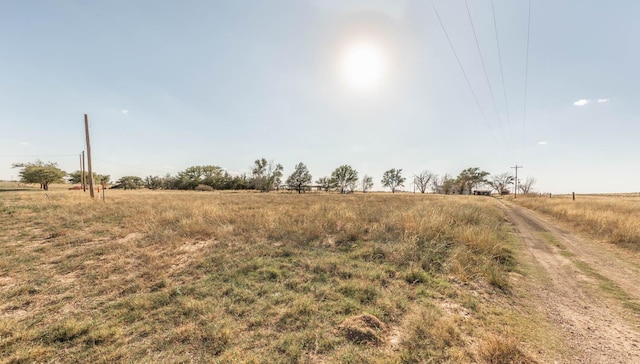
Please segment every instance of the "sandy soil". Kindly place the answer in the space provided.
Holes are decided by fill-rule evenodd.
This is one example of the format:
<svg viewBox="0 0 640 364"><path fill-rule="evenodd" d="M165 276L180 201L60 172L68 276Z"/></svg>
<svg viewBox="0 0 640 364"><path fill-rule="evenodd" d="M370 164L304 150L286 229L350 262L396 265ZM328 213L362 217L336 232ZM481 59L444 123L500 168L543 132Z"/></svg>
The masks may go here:
<svg viewBox="0 0 640 364"><path fill-rule="evenodd" d="M640 316L637 310L630 309L628 304L640 304L640 255L609 244L600 243L579 235L527 209L505 202L504 209L522 243L524 250L518 253L518 258L531 273L522 278L520 289L526 290L523 296L531 300L528 304L542 311L564 340L559 346L567 348L558 353L542 355L542 362L573 363L640 363Z"/></svg>

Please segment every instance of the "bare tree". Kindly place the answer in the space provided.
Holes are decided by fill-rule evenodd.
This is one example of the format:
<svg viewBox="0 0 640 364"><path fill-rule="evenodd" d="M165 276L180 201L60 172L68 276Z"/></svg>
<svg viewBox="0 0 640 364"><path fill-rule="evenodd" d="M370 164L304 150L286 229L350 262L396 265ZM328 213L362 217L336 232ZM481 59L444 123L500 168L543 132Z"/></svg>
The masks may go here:
<svg viewBox="0 0 640 364"><path fill-rule="evenodd" d="M521 192L522 194L526 194L534 192L533 191L533 187L536 183L536 179L532 177L527 177L525 181L523 182L520 181L518 184L518 188Z"/></svg>
<svg viewBox="0 0 640 364"><path fill-rule="evenodd" d="M373 179L371 176L365 175L364 175L362 179L362 189L363 193L365 193L373 188Z"/></svg>
<svg viewBox="0 0 640 364"><path fill-rule="evenodd" d="M503 174L495 175L491 176L491 179L487 182L498 194L502 195L511 193L510 192L508 187L514 183L514 178L511 174L507 173L501 173Z"/></svg>
<svg viewBox="0 0 640 364"><path fill-rule="evenodd" d="M449 194L456 193L457 189L456 182L458 181L449 174L447 173L440 177L436 176L433 180L432 185L434 192L442 194Z"/></svg>
<svg viewBox="0 0 640 364"><path fill-rule="evenodd" d="M430 171L426 170L414 176L414 184L418 190L422 193L425 193L430 183L437 177L435 173L434 173Z"/></svg>
<svg viewBox="0 0 640 364"><path fill-rule="evenodd" d="M435 174L430 183L430 187L433 193L440 193L440 183L441 177Z"/></svg>

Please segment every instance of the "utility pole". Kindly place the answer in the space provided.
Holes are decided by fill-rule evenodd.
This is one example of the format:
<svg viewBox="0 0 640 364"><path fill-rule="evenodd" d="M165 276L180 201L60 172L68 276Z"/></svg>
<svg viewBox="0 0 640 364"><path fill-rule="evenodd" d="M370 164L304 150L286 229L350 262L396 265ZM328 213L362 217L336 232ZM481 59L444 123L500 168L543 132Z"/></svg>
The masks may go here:
<svg viewBox="0 0 640 364"><path fill-rule="evenodd" d="M516 166L509 168L514 168L515 170L515 176L514 193L514 199L518 198L517 197L518 179L518 169L521 168L525 168L522 166L518 166L516 163Z"/></svg>
<svg viewBox="0 0 640 364"><path fill-rule="evenodd" d="M85 167L85 153L86 152L82 151L81 156L81 185L84 193L85 191L86 193L86 186Z"/></svg>
<svg viewBox="0 0 640 364"><path fill-rule="evenodd" d="M84 114L85 131L86 137L87 154L88 168L89 180L90 196L93 200L94 196L94 192L93 179L92 169L91 150L90 144L89 129L88 118L87 114Z"/></svg>
<svg viewBox="0 0 640 364"><path fill-rule="evenodd" d="M79 169L81 172L80 179L81 187L83 186L82 175L82 171L83 167L82 166L83 162L82 157L82 153L79 153L79 157L80 169Z"/></svg>

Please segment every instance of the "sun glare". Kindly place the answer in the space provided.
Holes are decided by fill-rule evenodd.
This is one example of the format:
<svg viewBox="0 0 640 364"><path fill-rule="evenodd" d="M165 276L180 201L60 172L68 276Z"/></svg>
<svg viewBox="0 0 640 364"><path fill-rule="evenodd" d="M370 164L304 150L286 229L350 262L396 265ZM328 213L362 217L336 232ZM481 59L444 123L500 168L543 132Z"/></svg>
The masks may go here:
<svg viewBox="0 0 640 364"><path fill-rule="evenodd" d="M370 43L358 43L347 47L342 57L341 68L342 75L347 83L353 88L360 91L368 91L373 89L381 83L386 70L386 60L380 48Z"/></svg>

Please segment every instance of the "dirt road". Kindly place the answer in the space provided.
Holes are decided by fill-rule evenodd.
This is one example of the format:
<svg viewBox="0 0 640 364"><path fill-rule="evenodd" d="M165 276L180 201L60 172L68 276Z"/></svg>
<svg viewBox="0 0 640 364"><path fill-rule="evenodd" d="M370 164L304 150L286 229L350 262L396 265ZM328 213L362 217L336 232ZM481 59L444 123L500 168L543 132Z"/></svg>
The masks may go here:
<svg viewBox="0 0 640 364"><path fill-rule="evenodd" d="M527 209L505 202L504 209L525 249L518 253L518 258L529 273L522 277L523 296L530 300L529 304L541 310L565 341L559 345L568 349L540 359L548 362L569 363L640 363L640 254L630 252L609 244L599 243L576 234Z"/></svg>

